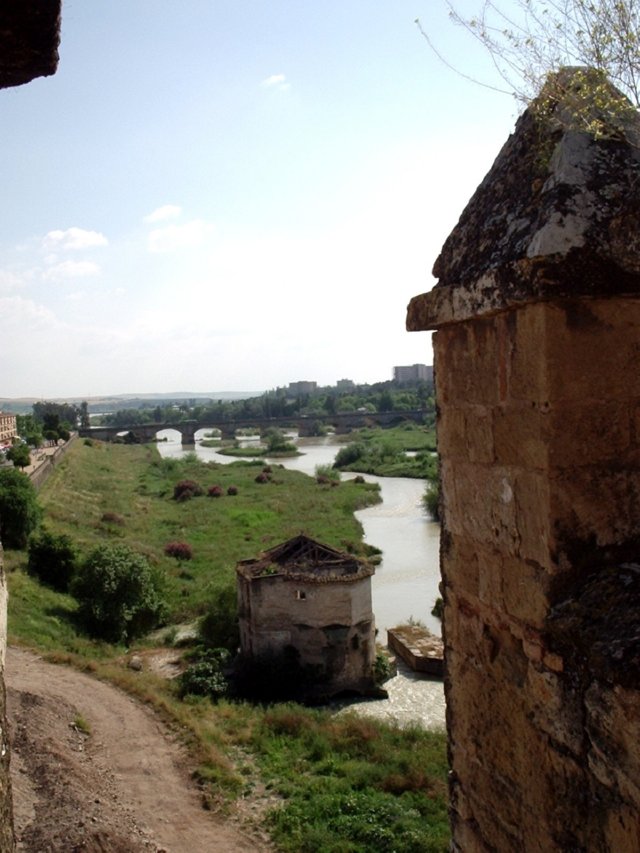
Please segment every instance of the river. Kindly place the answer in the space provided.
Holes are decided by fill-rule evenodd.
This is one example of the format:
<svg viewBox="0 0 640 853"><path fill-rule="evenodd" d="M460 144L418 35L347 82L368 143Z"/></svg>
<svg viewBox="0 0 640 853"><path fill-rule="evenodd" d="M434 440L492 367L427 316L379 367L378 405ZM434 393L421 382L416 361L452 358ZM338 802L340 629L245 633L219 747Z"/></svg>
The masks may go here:
<svg viewBox="0 0 640 853"><path fill-rule="evenodd" d="M413 618L422 622L435 633L440 634L440 623L430 612L438 593L439 573L439 525L429 520L420 505L425 482L408 478L386 478L364 475L366 480L380 483L382 503L358 512L357 517L363 526L365 541L383 550L382 562L376 568L372 584L373 609L381 643L386 644L386 629ZM389 698L382 700L358 699L333 705L346 711L350 708L361 714L404 726L417 724L432 729L442 729L445 724L445 700L442 682L411 671L399 660L397 675L384 684ZM332 463L339 448L343 443L330 436L322 438L294 438L303 456L271 460L313 476L316 466ZM168 439L157 444L162 457L176 457L192 451L193 447L184 448L176 431L168 430L158 435ZM214 447L203 447L197 440L194 451L203 461L232 462L235 458L219 454ZM356 474L342 474L350 478Z"/></svg>
<svg viewBox="0 0 640 853"><path fill-rule="evenodd" d="M380 485L382 503L355 513L363 527L365 541L383 551L382 562L377 566L372 585L373 609L381 640L386 640L386 629L413 619L420 621L435 633L440 634L440 623L430 612L439 593L439 525L428 518L422 508L421 499L424 492L424 481L408 478L384 478L364 474L366 481L376 482ZM269 461L313 476L317 465L332 464L338 449L345 444L329 436L318 438L293 438L303 456L282 458ZM164 456L179 456L194 449L180 445L180 436L176 431L168 430L158 435L169 439L158 443L159 452ZM204 460L230 464L235 458L220 454L214 447L204 447L196 440L195 453ZM356 474L342 474L344 479Z"/></svg>

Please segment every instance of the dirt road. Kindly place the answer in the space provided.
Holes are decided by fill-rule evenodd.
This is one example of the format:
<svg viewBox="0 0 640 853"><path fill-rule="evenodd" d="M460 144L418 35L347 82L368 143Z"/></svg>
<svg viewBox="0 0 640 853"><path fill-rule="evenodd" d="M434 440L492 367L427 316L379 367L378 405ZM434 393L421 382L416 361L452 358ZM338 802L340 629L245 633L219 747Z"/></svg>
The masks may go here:
<svg viewBox="0 0 640 853"><path fill-rule="evenodd" d="M12 734L12 780L18 850L27 853L161 853L260 853L269 849L267 842L244 834L237 825L203 810L198 792L189 778L183 750L152 712L117 689L69 668L53 665L24 650L10 648L7 655L6 674L9 721ZM85 720L90 734L81 731Z"/></svg>

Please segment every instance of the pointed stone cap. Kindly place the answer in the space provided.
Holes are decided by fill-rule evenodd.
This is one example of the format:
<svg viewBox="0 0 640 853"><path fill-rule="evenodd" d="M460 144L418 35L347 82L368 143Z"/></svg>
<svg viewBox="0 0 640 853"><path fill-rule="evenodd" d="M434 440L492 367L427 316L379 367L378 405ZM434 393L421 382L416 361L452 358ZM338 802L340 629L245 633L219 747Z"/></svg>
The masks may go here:
<svg viewBox="0 0 640 853"><path fill-rule="evenodd" d="M407 330L424 330L504 310L508 307L534 301L620 294L640 294L640 116L627 99L597 72L584 68L567 68L550 77L541 94L524 113L444 245L432 272L440 280L430 292L413 298L408 307Z"/></svg>

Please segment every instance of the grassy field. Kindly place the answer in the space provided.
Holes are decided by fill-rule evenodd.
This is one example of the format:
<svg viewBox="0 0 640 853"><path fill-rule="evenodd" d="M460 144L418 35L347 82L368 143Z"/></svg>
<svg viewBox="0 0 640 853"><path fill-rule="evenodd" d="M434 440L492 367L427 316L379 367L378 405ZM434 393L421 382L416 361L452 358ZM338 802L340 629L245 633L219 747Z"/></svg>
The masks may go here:
<svg viewBox="0 0 640 853"><path fill-rule="evenodd" d="M445 735L395 727L295 705L262 706L224 700L215 705L207 699L180 700L175 685L146 669L135 673L126 667L128 649L90 640L75 627L75 599L44 587L25 573L26 553L8 550L5 555L10 592L9 641L40 649L51 659L76 665L109 679L151 705L183 734L207 803L219 808L239 797L265 797L265 820L279 849L299 853L367 853L372 850L417 853L447 850ZM302 532L338 548L365 553L354 510L379 500L377 486L346 481L338 486L318 485L313 478L274 466L267 482L255 482L263 466L239 461L230 465L206 464L191 456L178 460L162 460L154 447L77 443L39 493L46 524L53 532L70 534L84 554L101 542L124 542L144 554L166 575L170 622L160 633L170 642L170 625L192 620L205 610L217 591L234 583L235 563ZM185 478L198 482L205 494L182 503L173 499L174 485ZM180 563L163 553L167 541L187 541L193 549L193 560ZM160 641L149 636L135 645L140 655L152 654ZM221 497L208 497L207 490L219 485ZM226 492L231 485L238 491L234 496Z"/></svg>

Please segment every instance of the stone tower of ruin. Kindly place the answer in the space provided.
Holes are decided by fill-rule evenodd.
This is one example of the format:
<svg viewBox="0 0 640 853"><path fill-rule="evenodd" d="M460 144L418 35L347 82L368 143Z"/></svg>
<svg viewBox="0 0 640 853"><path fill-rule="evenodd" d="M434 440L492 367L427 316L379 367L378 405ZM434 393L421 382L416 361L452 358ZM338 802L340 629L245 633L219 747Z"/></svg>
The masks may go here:
<svg viewBox="0 0 640 853"><path fill-rule="evenodd" d="M410 302L407 325L410 330L433 330L442 496L442 572L453 850L460 851L639 851L640 837L640 117L620 95L585 69L564 69L522 117L445 244L435 265L436 287Z"/></svg>

